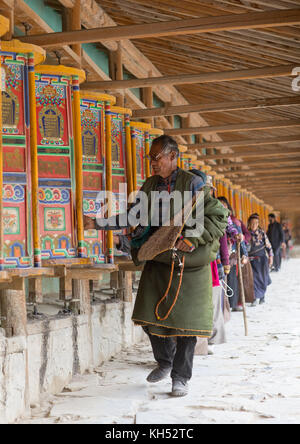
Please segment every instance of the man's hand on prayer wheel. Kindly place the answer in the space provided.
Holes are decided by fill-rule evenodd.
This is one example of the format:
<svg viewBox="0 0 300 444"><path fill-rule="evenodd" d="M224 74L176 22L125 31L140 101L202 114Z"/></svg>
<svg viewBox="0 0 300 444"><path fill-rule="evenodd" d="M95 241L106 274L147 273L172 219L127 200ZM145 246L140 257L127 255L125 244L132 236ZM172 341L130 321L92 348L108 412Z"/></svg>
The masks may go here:
<svg viewBox="0 0 300 444"><path fill-rule="evenodd" d="M96 228L95 219L92 218L84 215L83 217L84 229L87 230L95 229Z"/></svg>
<svg viewBox="0 0 300 444"><path fill-rule="evenodd" d="M120 239L118 235L114 235L113 238L113 242L115 246L116 244L116 246L120 244Z"/></svg>

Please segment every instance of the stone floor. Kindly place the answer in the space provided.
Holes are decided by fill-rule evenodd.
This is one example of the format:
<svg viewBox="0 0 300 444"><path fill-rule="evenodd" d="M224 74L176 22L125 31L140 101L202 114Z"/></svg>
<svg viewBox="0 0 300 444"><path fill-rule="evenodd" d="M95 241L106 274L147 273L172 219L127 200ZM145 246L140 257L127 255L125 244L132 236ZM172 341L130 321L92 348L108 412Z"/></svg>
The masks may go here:
<svg viewBox="0 0 300 444"><path fill-rule="evenodd" d="M265 305L247 309L249 324L249 337L244 336L243 317L241 313L233 313L231 321L227 324L228 344L214 347L214 355L206 357L196 356L193 379L190 384L190 393L186 398L174 399L170 397L171 381L167 380L155 385L146 383L145 379L154 364L150 346L146 343L124 351L118 356L96 369L93 373L78 377L59 395L46 398L41 407L32 407L32 418L21 422L28 424L79 424L110 423L119 424L193 424L263 424L300 423L300 259L292 259L288 262L284 262L282 273L272 273L273 283L268 292Z"/></svg>

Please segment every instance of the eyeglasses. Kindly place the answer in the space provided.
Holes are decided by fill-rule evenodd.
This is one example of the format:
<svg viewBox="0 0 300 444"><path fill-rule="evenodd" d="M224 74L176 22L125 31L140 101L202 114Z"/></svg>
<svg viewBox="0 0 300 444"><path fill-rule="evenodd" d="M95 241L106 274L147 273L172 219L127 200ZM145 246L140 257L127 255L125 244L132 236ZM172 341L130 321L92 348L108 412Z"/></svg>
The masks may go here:
<svg viewBox="0 0 300 444"><path fill-rule="evenodd" d="M148 154L150 155L145 155L145 158L150 161L157 161L167 153L162 152L160 153L159 154L155 156Z"/></svg>

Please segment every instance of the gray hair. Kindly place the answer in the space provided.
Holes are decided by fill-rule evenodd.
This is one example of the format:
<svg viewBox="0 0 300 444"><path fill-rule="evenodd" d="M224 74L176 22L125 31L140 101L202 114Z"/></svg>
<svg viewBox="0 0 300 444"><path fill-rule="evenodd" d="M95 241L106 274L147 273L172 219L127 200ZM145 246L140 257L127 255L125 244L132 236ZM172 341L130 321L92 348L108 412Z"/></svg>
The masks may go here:
<svg viewBox="0 0 300 444"><path fill-rule="evenodd" d="M162 145L162 152L166 154L168 154L172 152L174 152L176 153L176 157L179 157L180 152L178 146L177 142L174 139L167 135L163 135L153 140L152 144L159 143Z"/></svg>

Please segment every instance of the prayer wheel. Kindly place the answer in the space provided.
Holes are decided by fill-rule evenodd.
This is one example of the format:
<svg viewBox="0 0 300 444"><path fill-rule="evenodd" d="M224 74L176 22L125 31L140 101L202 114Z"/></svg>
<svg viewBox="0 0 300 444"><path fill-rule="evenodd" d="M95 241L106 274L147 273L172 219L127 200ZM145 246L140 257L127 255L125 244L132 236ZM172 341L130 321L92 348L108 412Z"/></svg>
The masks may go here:
<svg viewBox="0 0 300 444"><path fill-rule="evenodd" d="M133 181L134 191L138 190L143 184L146 179L145 162L147 137L149 145L149 132L151 128L150 124L145 123L141 122L130 122L131 131L132 145L132 149Z"/></svg>
<svg viewBox="0 0 300 444"><path fill-rule="evenodd" d="M34 255L40 256L35 243L33 252L32 236L35 226L31 216L32 211L31 206L35 206L37 191L33 186L36 176L36 160L34 155L36 151L36 143L34 127L31 121L31 113L35 100L34 75L34 66L45 61L45 50L34 45L24 44L16 40L1 42L1 66L2 82L1 86L2 116L1 161L1 185L2 191L0 209L2 223L0 233L0 269L7 268L26 268L34 266ZM0 32L3 33L2 24L0 19Z"/></svg>
<svg viewBox="0 0 300 444"><path fill-rule="evenodd" d="M182 156L182 169L189 170L196 167L197 166L193 163L197 160L197 156L195 154L185 153Z"/></svg>
<svg viewBox="0 0 300 444"><path fill-rule="evenodd" d="M115 97L104 94L93 93L81 91L80 96L81 123L82 143L82 161L83 183L83 214L92 217L98 217L100 210L100 200L99 191L103 191L106 189L105 178L106 174L105 167L106 148L105 137L105 129L106 121L105 116L107 108L114 104L116 100ZM106 246L105 231L97 230L86 230L84 233L84 241L85 255L94 259L94 263L105 263L105 252Z"/></svg>
<svg viewBox="0 0 300 444"><path fill-rule="evenodd" d="M187 147L183 145L178 145L179 151L180 152L179 155L177 164L179 168L182 168L183 165L182 160L183 152L184 154L187 150Z"/></svg>
<svg viewBox="0 0 300 444"><path fill-rule="evenodd" d="M235 213L236 217L240 220L244 219L243 218L242 206L241 195L241 186L239 185L233 185L233 196Z"/></svg>
<svg viewBox="0 0 300 444"><path fill-rule="evenodd" d="M149 137L146 141L145 152L145 168L146 178L149 178L151 175L151 169L150 162L149 158L148 158L151 147L153 140L163 135L164 135L164 131L161 129L155 128L151 128L149 131Z"/></svg>
<svg viewBox="0 0 300 444"><path fill-rule="evenodd" d="M111 108L111 157L112 179L112 190L114 198L112 208L112 215L116 215L127 212L127 198L133 191L132 153L131 148L131 135L130 120L132 113L130 109L115 106ZM114 251L115 256L119 254L117 251ZM122 230L118 233L122 235Z"/></svg>
<svg viewBox="0 0 300 444"><path fill-rule="evenodd" d="M120 198L120 202L126 200L126 195L123 195L124 191L120 188L120 184L127 184L127 195L133 191L132 174L132 160L131 145L130 130L130 120L132 113L130 109L119 107L112 107L111 111L112 121L112 129L111 133L112 143L112 191ZM120 209L116 207L117 213L118 213ZM121 209L126 211L126 208Z"/></svg>
<svg viewBox="0 0 300 444"><path fill-rule="evenodd" d="M60 259L86 257L83 222L83 192L82 143L79 84L85 80L85 72L72 67L39 65L35 70L36 86L36 119L39 199L37 207L33 212L33 218L37 218L39 225L34 234L40 242L42 259Z"/></svg>

